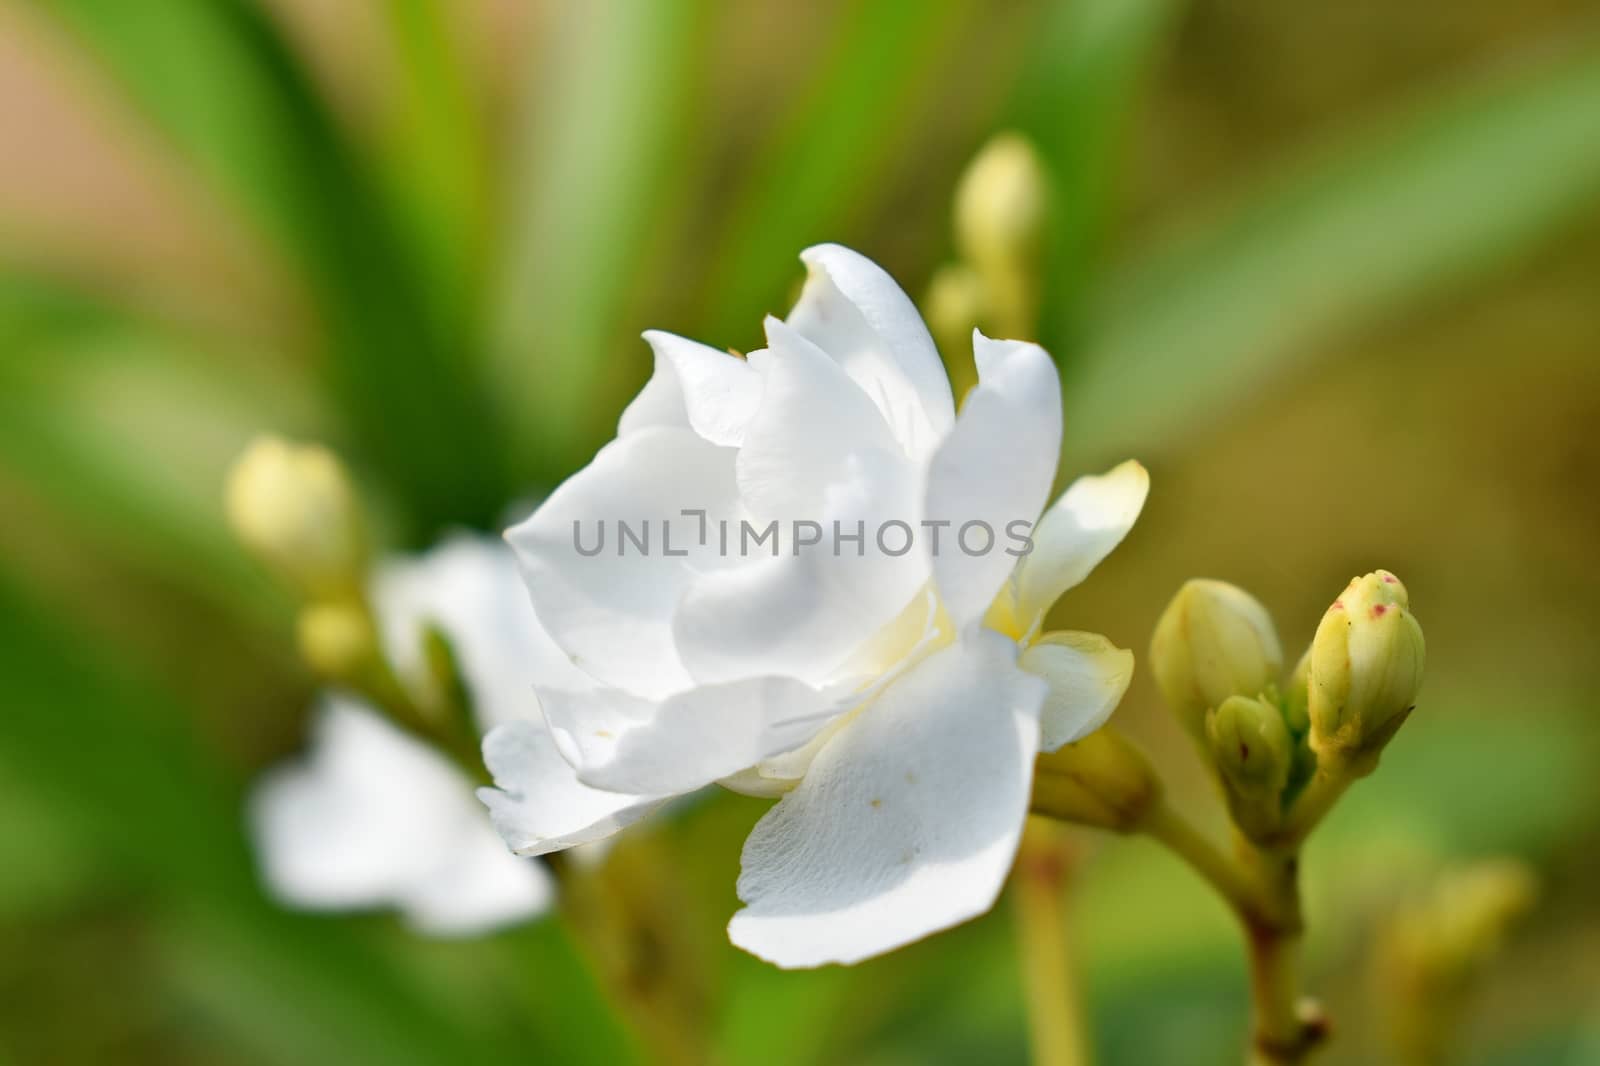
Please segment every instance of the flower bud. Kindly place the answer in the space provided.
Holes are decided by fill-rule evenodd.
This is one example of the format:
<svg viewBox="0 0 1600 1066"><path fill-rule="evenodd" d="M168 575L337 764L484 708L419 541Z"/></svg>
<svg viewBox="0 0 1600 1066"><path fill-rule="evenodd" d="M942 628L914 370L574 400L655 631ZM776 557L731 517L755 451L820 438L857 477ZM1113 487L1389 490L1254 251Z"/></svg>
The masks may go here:
<svg viewBox="0 0 1600 1066"><path fill-rule="evenodd" d="M1511 932L1538 900L1538 878L1527 865L1515 859L1493 859L1465 868L1442 873L1430 889L1398 911L1380 937L1377 954L1379 987L1388 1012L1392 1039L1404 1062L1440 1062L1449 1058L1460 1038L1461 1020L1470 1006L1477 983L1490 971Z"/></svg>
<svg viewBox="0 0 1600 1066"><path fill-rule="evenodd" d="M953 263L940 267L931 279L924 300L924 317L950 372L953 393L959 400L977 381L971 341L973 330L986 318L987 306L984 285L976 272L966 263Z"/></svg>
<svg viewBox="0 0 1600 1066"><path fill-rule="evenodd" d="M1192 579L1183 586L1161 616L1152 639L1150 659L1157 682L1168 705L1195 739L1205 742L1205 714L1232 696L1258 697L1273 688L1282 666L1282 650L1271 618L1260 603L1240 588L1217 580Z"/></svg>
<svg viewBox="0 0 1600 1066"><path fill-rule="evenodd" d="M994 136L973 160L961 178L955 196L955 227L957 243L963 255L984 273L997 268L1014 269L1033 263L1040 252L1048 213L1049 183L1043 166L1032 144L1020 134L1007 132Z"/></svg>
<svg viewBox="0 0 1600 1066"><path fill-rule="evenodd" d="M344 467L328 449L313 445L292 445L276 437L261 437L251 444L230 470L224 492L227 519L242 542L266 564L309 595L321 596L343 592L359 585L364 563L364 543L358 506Z"/></svg>
<svg viewBox="0 0 1600 1066"><path fill-rule="evenodd" d="M985 303L982 282L971 268L962 262L940 266L930 281L924 301L925 317L930 331L940 343L945 355L949 357L953 348L970 343L973 329L982 323Z"/></svg>
<svg viewBox="0 0 1600 1066"><path fill-rule="evenodd" d="M1032 808L1036 811L1053 817L1125 832L1133 830L1161 796L1161 784L1143 754L1111 727L1103 727L1037 759Z"/></svg>
<svg viewBox="0 0 1600 1066"><path fill-rule="evenodd" d="M330 602L309 605L301 611L296 621L296 639L301 656L311 668L325 679L351 683L360 678L374 663L378 653L375 634L366 613L358 606L344 602Z"/></svg>
<svg viewBox="0 0 1600 1066"><path fill-rule="evenodd" d="M1207 716L1207 733L1214 759L1230 789L1242 798L1255 803L1269 803L1275 806L1287 783L1293 760L1293 741L1279 709L1267 700L1241 696L1230 696Z"/></svg>
<svg viewBox="0 0 1600 1066"><path fill-rule="evenodd" d="M1324 615L1312 642L1308 692L1311 725L1310 744L1320 757L1338 754L1376 754L1402 723L1414 705L1422 677L1425 654L1422 630L1409 609L1406 589L1394 575L1382 570L1354 579Z"/></svg>

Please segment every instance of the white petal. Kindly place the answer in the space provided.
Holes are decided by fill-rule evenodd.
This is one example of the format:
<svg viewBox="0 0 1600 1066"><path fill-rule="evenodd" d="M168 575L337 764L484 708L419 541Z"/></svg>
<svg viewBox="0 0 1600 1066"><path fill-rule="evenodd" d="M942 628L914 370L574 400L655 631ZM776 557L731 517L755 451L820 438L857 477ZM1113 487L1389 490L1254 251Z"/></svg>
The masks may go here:
<svg viewBox="0 0 1600 1066"><path fill-rule="evenodd" d="M927 492L927 520L948 522L932 558L934 578L946 607L958 628L982 616L1011 573L1021 549L1013 533L1027 535L1049 496L1060 448L1061 412L1058 375L1049 355L1036 345L1013 341L993 341L974 331L974 345L980 379L963 406L955 426L933 456ZM961 532L969 522L973 524L965 538Z"/></svg>
<svg viewBox="0 0 1600 1066"><path fill-rule="evenodd" d="M608 685L649 697L662 697L693 683L680 661L673 641L672 616L680 597L699 570L721 565L714 535L699 543L700 520L681 516L684 509L705 509L708 523L741 516L734 479L734 450L711 445L690 431L657 426L626 435L603 448L589 465L558 488L533 516L506 534L517 554L540 624L583 671ZM636 534L648 528L649 552L643 552L620 536L619 521ZM602 522L605 541L598 554L584 555L597 544ZM664 522L671 536L670 555L663 540Z"/></svg>
<svg viewBox="0 0 1600 1066"><path fill-rule="evenodd" d="M1148 473L1137 461L1128 460L1101 476L1084 476L1075 481L1047 511L1033 533L1033 550L1019 562L1017 573L1019 607L1026 624L1040 618L1064 592L1081 582L1124 538L1139 515L1149 489Z"/></svg>
<svg viewBox="0 0 1600 1066"><path fill-rule="evenodd" d="M655 368L651 380L624 412L619 425L619 437L653 425L688 426L706 440L716 445L737 446L742 440L743 428L755 411L760 399L760 382L753 368L742 358L666 332L650 330L643 335L655 353Z"/></svg>
<svg viewBox="0 0 1600 1066"><path fill-rule="evenodd" d="M1041 750L1049 753L1098 729L1110 717L1126 691L1132 676L1135 661L1132 652L1118 648L1099 634L1071 631L1047 633L1022 653L1018 665L1046 681L1050 688L1041 711Z"/></svg>
<svg viewBox="0 0 1600 1066"><path fill-rule="evenodd" d="M784 795L798 785L815 757L838 730L844 728L887 687L927 655L950 642L955 636L931 586L926 586L895 619L875 633L842 668L828 691L850 696L848 703L855 709L832 720L809 741L798 748L768 758L738 774L719 780L719 784L741 794L772 798Z"/></svg>
<svg viewBox="0 0 1600 1066"><path fill-rule="evenodd" d="M853 962L887 951L982 913L991 907L1011 865L1027 809L1044 684L1015 666L1015 645L993 632L978 631L918 663L826 744L801 782L757 824L745 846L738 895L749 905L730 922L730 938L739 946L786 968Z"/></svg>
<svg viewBox="0 0 1600 1066"><path fill-rule="evenodd" d="M436 854L437 861L429 876L401 893L398 904L408 923L419 932L438 937L473 936L512 924L548 910L555 898L554 880L541 862L511 853L481 810L476 810L477 818L463 826L461 837L449 848Z"/></svg>
<svg viewBox="0 0 1600 1066"><path fill-rule="evenodd" d="M767 677L699 687L652 705L616 691L546 696L545 707L557 743L578 769L578 780L599 788L641 795L672 795L693 791L768 758L803 745L843 708L838 700L788 677Z"/></svg>
<svg viewBox="0 0 1600 1066"><path fill-rule="evenodd" d="M621 437L653 427L692 428L688 417L687 404L680 376L671 361L656 350L652 375L640 391L624 409L618 421L617 436Z"/></svg>
<svg viewBox="0 0 1600 1066"><path fill-rule="evenodd" d="M404 681L420 690L429 683L422 639L426 627L435 626L447 637L472 698L482 732L501 722L539 717L533 682L555 671L576 672L538 624L512 554L502 541L459 533L421 556L390 557L378 565L371 589L385 651Z"/></svg>
<svg viewBox="0 0 1600 1066"><path fill-rule="evenodd" d="M787 319L789 324L836 360L877 405L908 455L921 459L929 454L954 421L954 406L948 380L931 336L911 300L886 272L862 255L834 243L809 247L801 256L808 268L808 278L799 301Z"/></svg>
<svg viewBox="0 0 1600 1066"><path fill-rule="evenodd" d="M392 905L406 909L436 901L429 886L450 878L458 899L447 919L422 923L439 932L469 932L527 917L548 905L546 872L527 863L508 869L492 856L506 856L472 797L471 782L433 750L407 736L364 705L342 697L330 697L319 712L308 759L269 772L252 797L250 815L263 875L270 891L289 904L316 909L345 909Z"/></svg>
<svg viewBox="0 0 1600 1066"><path fill-rule="evenodd" d="M914 480L916 468L904 458L884 418L866 394L822 350L777 318L767 319L768 350L755 361L764 386L760 406L747 428L737 461L738 486L746 508L760 520L818 520L831 487L876 473L885 492Z"/></svg>
<svg viewBox="0 0 1600 1066"><path fill-rule="evenodd" d="M506 844L519 855L539 855L602 839L645 816L661 802L660 798L612 793L581 784L572 766L563 758L548 730L539 722L516 722L493 729L483 743L484 760L498 787L478 789L478 796L489 809L491 822Z"/></svg>
<svg viewBox="0 0 1600 1066"><path fill-rule="evenodd" d="M741 566L704 574L695 580L681 602L674 627L681 658L695 678L705 684L767 674L790 675L820 686L922 591L928 576L928 558L892 531L885 544L899 556L887 554L878 543L877 531L912 506L910 486L893 480L903 475L896 465L876 473L860 473L828 490L811 530L822 542L802 548L791 544L791 530L784 533L778 555L748 559ZM860 534L861 543L842 540Z"/></svg>
<svg viewBox="0 0 1600 1066"><path fill-rule="evenodd" d="M775 521L774 537L764 546L733 529L728 547L738 565L698 576L682 599L675 622L677 645L684 664L699 682L710 683L780 673L820 684L854 649L895 616L927 580L928 560L893 531L881 548L877 532L890 519L906 523L905 536L913 535L920 507L918 471L900 450L877 408L828 356L777 319L768 320L770 348L757 363L765 385L761 407L747 429L736 465L741 494L757 536ZM859 542L834 539L836 525L840 535L860 535ZM818 542L804 545L802 534Z"/></svg>
<svg viewBox="0 0 1600 1066"><path fill-rule="evenodd" d="M333 698L317 712L310 754L305 760L274 768L263 777L251 799L251 820L263 875L273 893L290 904L318 908L366 907L382 903L422 870L423 862L406 846L409 816L431 817L429 800L449 796L455 784L448 771L428 750L397 732L374 713L350 701ZM390 779L404 782L395 807L388 805Z"/></svg>

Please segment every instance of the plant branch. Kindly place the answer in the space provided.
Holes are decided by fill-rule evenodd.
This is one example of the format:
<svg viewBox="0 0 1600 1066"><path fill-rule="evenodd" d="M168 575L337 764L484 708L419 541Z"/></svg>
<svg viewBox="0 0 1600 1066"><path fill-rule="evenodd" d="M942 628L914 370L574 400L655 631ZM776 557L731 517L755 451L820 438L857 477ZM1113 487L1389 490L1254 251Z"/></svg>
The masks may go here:
<svg viewBox="0 0 1600 1066"><path fill-rule="evenodd" d="M1231 861L1191 823L1162 799L1156 803L1140 822L1139 830L1169 848L1217 891L1228 905L1245 921L1253 920L1263 909L1255 887L1241 872L1237 864Z"/></svg>
<svg viewBox="0 0 1600 1066"><path fill-rule="evenodd" d="M1288 811L1283 824L1273 841L1274 846L1284 849L1298 849L1306 838L1358 777L1343 762L1323 760Z"/></svg>
<svg viewBox="0 0 1600 1066"><path fill-rule="evenodd" d="M1264 848L1240 837L1237 860L1228 857L1165 801L1156 804L1138 828L1170 849L1214 887L1237 916L1245 932L1249 951L1253 1024L1249 1062L1254 1066L1297 1066L1326 1037L1326 1026L1316 1005L1300 1000L1299 959L1302 931L1298 885L1298 848Z"/></svg>
<svg viewBox="0 0 1600 1066"><path fill-rule="evenodd" d="M1013 898L1034 1066L1087 1066L1090 1060L1081 1013L1081 995L1067 940L1066 889L1073 862L1071 845L1057 825L1034 820L1026 827L1013 878Z"/></svg>

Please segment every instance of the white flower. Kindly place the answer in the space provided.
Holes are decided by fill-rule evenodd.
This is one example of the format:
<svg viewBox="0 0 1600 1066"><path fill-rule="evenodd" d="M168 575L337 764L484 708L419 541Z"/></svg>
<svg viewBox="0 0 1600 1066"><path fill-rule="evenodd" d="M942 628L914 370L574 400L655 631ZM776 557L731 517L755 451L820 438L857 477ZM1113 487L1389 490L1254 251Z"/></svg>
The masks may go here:
<svg viewBox="0 0 1600 1066"><path fill-rule="evenodd" d="M491 827L466 775L431 747L405 733L355 697L329 693L317 711L310 753L304 760L270 770L252 797L251 818L264 879L275 895L289 904L314 909L396 908L415 929L434 935L470 935L529 918L549 908L553 891L551 875L539 862L513 855ZM378 566L372 589L385 649L405 682L427 684L421 639L424 626L435 626L448 636L483 728L536 715L529 648L543 639L506 548L495 542L460 535L420 557L389 559Z"/></svg>
<svg viewBox="0 0 1600 1066"><path fill-rule="evenodd" d="M1035 756L1099 727L1119 700L1131 674L1131 655L1088 633L1038 634L1045 611L1120 542L1142 507L1148 479L1136 462L1075 482L1032 529L1032 554L960 550L954 538L969 521L1000 531L1040 518L1054 478L1061 431L1058 374L1036 345L974 337L980 381L958 415L934 344L910 300L880 268L854 252L828 244L804 252L810 278L789 319L766 321L767 347L743 359L669 334L646 333L656 357L654 376L622 416L617 438L510 534L541 623L569 659L549 666L536 680L545 721L498 727L485 741L485 758L500 788L481 792L508 843L534 855L605 835L665 799L713 783L780 799L749 836L737 891L747 905L729 924L733 942L784 967L858 961L975 916L992 906L1012 861L1028 805ZM651 553L614 541L590 555L597 521L655 526ZM779 551L723 549L721 530L778 521ZM847 535L864 528L864 541L809 550L796 521L831 531L836 520ZM873 535L898 521L917 532L915 549L901 552L903 537ZM666 555L661 524L670 518L672 552Z"/></svg>

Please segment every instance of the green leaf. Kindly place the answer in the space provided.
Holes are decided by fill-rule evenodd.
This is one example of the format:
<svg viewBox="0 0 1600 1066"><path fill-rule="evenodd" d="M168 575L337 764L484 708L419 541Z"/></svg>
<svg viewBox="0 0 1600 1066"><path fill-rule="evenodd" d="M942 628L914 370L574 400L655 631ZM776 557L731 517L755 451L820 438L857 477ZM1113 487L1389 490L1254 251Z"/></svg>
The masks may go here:
<svg viewBox="0 0 1600 1066"><path fill-rule="evenodd" d="M0 466L101 552L130 561L248 622L276 618L280 597L238 548L222 519L221 494L225 468L252 435L267 429L312 430L326 420L298 384L245 359L218 362L216 341L183 336L81 291L36 278L0 274Z"/></svg>
<svg viewBox="0 0 1600 1066"><path fill-rule="evenodd" d="M767 142L757 149L751 175L728 209L724 232L709 261L714 268L707 289L711 315L696 335L737 345L755 339L762 312L781 310L786 287L799 277L798 251L820 240L837 239L852 216L880 187L913 112L923 105L936 80L948 76L951 54L959 48L959 30L973 6L965 2L929 4L916 0L882 0L843 9L832 49Z"/></svg>
<svg viewBox="0 0 1600 1066"><path fill-rule="evenodd" d="M525 129L513 188L494 325L494 367L516 436L519 474L552 480L589 456L599 424L615 412L607 391L616 383L617 345L622 340L617 329L628 297L638 282L650 227L681 175L693 115L691 105L706 46L703 2L564 5L526 93Z"/></svg>
<svg viewBox="0 0 1600 1066"><path fill-rule="evenodd" d="M1086 324L1083 351L1066 384L1066 449L1100 459L1158 445L1195 422L1211 419L1289 365L1429 294L1489 274L1595 204L1600 188L1600 57L1591 41L1581 52L1489 78L1318 153L1227 209L1219 210L1123 264L1108 277Z"/></svg>
<svg viewBox="0 0 1600 1066"><path fill-rule="evenodd" d="M269 17L250 0L167 0L156 18L144 7L115 0L36 0L65 23L98 55L123 87L186 156L280 248L303 275L328 334L327 377L366 454L409 504L418 535L452 522L488 524L495 520L507 494L498 430L471 354L476 345L464 322L443 315L429 288L440 280L417 262L381 186L336 124L304 68Z"/></svg>
<svg viewBox="0 0 1600 1066"><path fill-rule="evenodd" d="M482 264L487 251L489 182L485 116L465 65L464 45L449 6L439 0L385 0L386 20L395 60L397 98L392 122L381 131L379 174L390 188L435 316L463 331L474 328L480 314Z"/></svg>
<svg viewBox="0 0 1600 1066"><path fill-rule="evenodd" d="M202 750L182 727L186 711L108 662L85 635L64 628L0 581L0 676L7 678L6 729L0 736L0 759L8 775L51 802L125 884L150 891L173 959L204 960L209 973L227 977L227 993L207 1005L273 1061L489 1062L509 1051L441 1016L395 969L333 922L287 914L261 898L240 830L240 797L220 773L221 762Z"/></svg>

